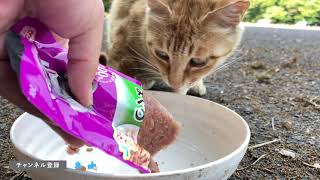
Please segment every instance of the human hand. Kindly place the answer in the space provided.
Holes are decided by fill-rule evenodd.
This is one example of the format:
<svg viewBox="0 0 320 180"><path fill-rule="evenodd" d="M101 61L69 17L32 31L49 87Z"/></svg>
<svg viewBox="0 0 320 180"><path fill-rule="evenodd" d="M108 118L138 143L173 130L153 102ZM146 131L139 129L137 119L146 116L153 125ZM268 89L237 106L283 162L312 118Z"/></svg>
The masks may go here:
<svg viewBox="0 0 320 180"><path fill-rule="evenodd" d="M92 104L92 82L96 72L101 46L103 27L104 13L103 4L101 0L80 1L72 0L57 1L53 0L14 0L10 1L0 2L0 11L5 15L0 15L0 59L4 59L4 43L5 33L11 25L15 23L16 20L25 16L35 17L45 24L56 34L61 38L68 39L69 50L68 55L69 60L68 67L68 73L69 83L71 90L79 102L85 106L88 106Z"/></svg>
<svg viewBox="0 0 320 180"><path fill-rule="evenodd" d="M80 1L74 0L57 1L55 0L29 0L29 7L31 10L31 14L48 26L51 30L60 36L69 39L69 49L68 56L69 60L68 65L68 74L69 84L72 92L80 103L86 106L92 105L92 82L96 73L101 46L103 29L104 13L103 5L101 0Z"/></svg>
<svg viewBox="0 0 320 180"><path fill-rule="evenodd" d="M69 85L73 94L82 105L87 106L92 105L92 82L97 69L102 37L104 13L102 1L98 0L83 1L69 0L62 1L48 0L13 0L0 2L0 30L0 95L6 98L26 111L44 119L44 116L25 99L20 90L17 79L10 67L9 62L4 49L4 38L9 27L17 20L26 16L35 17L45 24L56 34L59 41L68 39L69 50L68 55L69 60L67 69L68 73ZM55 129L65 139L71 139L60 130Z"/></svg>

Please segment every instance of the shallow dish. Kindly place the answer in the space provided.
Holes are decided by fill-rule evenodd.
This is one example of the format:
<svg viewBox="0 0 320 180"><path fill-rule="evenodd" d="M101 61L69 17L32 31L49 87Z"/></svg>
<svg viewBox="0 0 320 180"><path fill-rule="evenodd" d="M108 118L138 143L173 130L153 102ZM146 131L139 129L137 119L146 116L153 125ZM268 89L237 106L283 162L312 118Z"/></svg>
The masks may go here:
<svg viewBox="0 0 320 180"><path fill-rule="evenodd" d="M161 173L151 174L140 174L118 160L94 148L89 153L86 146L82 147L79 153L70 156L66 151L67 145L62 139L41 120L29 114L25 113L16 120L11 128L10 137L16 149L15 155L18 160L66 160L68 169L57 171L53 171L49 169L38 171L28 171L29 175L36 179L55 180L60 179L69 180L73 179L102 180L132 179L139 180L145 179L160 180L197 179L219 180L226 179L232 175L246 152L250 137L250 131L246 121L236 113L223 106L207 100L190 96L185 96L171 93L161 92L151 92L174 116L182 125L182 129L177 141L166 149L157 154L155 158L159 165ZM78 163L86 167L90 164L94 164L96 168L84 171L74 170Z"/></svg>

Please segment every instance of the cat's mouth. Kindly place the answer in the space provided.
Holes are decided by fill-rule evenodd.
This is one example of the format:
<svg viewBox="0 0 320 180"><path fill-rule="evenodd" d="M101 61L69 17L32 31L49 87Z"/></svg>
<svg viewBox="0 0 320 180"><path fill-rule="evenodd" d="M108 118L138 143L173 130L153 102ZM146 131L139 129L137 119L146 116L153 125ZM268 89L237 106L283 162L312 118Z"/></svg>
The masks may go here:
<svg viewBox="0 0 320 180"><path fill-rule="evenodd" d="M163 81L166 86L171 89L172 92L176 92L178 93L184 91L186 90L184 89L189 89L187 88L191 85L187 83L182 83L179 85L172 85L167 78L163 78Z"/></svg>

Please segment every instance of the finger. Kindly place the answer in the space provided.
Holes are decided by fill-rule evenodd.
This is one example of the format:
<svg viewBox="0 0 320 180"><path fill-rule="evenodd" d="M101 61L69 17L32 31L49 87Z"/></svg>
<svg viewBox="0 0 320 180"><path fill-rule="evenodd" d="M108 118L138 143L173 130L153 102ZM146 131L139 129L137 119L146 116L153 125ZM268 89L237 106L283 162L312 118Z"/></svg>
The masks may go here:
<svg viewBox="0 0 320 180"><path fill-rule="evenodd" d="M39 19L53 31L61 37L70 39L68 56L69 60L68 69L69 83L71 90L79 102L87 107L92 104L92 82L97 69L100 50L101 46L103 28L104 14L104 8L101 0L84 1L80 3L75 0L55 1L57 0L32 0L33 4L36 16Z"/></svg>
<svg viewBox="0 0 320 180"><path fill-rule="evenodd" d="M92 105L92 82L96 73L97 68L99 59L99 55L101 46L102 30L102 26L100 27L96 27L85 33L75 38L70 39L68 56L69 60L68 65L68 77L69 83L71 90L77 99L80 103L86 106Z"/></svg>

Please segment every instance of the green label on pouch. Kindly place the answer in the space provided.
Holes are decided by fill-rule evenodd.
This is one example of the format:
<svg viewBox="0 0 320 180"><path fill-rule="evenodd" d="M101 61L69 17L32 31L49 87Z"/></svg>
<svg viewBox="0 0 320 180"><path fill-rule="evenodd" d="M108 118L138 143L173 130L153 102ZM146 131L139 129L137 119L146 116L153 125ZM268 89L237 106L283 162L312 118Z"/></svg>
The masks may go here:
<svg viewBox="0 0 320 180"><path fill-rule="evenodd" d="M135 126L141 127L143 119L144 119L145 108L143 98L143 91L142 87L130 81L119 76L117 76L115 82L117 90L117 107L113 121L114 128L115 127L122 125L127 124L137 125Z"/></svg>
<svg viewBox="0 0 320 180"><path fill-rule="evenodd" d="M136 159L141 159L143 158L147 160L142 162L145 162L139 165L147 169L148 169L148 163L149 165L151 154L145 150L138 145L137 145L139 129L142 125L142 122L144 118L145 108L143 98L143 91L141 87L134 83L118 76L115 79L115 83L117 90L117 105L116 110L112 124L114 129L114 133L113 136L117 143L118 143L119 151L122 152L122 158L130 161L136 163Z"/></svg>

